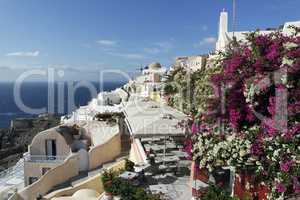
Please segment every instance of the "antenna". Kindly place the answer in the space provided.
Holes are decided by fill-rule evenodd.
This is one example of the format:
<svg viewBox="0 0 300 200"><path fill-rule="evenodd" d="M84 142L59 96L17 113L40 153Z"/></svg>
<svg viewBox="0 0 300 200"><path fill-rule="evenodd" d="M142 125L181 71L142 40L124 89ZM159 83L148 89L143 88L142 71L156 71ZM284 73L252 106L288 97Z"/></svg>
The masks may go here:
<svg viewBox="0 0 300 200"><path fill-rule="evenodd" d="M236 27L236 0L233 0L233 21L232 25L233 33L233 37L235 35Z"/></svg>

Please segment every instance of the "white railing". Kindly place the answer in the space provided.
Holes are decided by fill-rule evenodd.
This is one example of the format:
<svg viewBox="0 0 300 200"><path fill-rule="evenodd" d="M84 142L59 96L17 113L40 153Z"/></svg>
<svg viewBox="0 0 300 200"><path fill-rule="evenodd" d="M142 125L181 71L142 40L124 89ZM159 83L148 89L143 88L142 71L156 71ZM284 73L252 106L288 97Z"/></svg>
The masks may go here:
<svg viewBox="0 0 300 200"><path fill-rule="evenodd" d="M24 157L25 161L25 162L29 162L44 163L60 163L64 162L64 160L69 156L55 156L39 155L32 155L28 154Z"/></svg>

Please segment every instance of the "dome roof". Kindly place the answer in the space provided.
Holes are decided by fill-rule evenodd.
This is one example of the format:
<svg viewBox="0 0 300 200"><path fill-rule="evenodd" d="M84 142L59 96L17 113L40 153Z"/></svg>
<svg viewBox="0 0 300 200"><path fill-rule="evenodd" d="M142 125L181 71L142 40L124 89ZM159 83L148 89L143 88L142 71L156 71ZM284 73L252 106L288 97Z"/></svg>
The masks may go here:
<svg viewBox="0 0 300 200"><path fill-rule="evenodd" d="M86 199L88 197L97 197L101 195L96 191L91 189L82 189L74 193L72 197L75 197L79 199Z"/></svg>
<svg viewBox="0 0 300 200"><path fill-rule="evenodd" d="M161 68L161 64L157 62L153 62L155 63L151 63L149 66L149 69L156 70L156 69L160 69Z"/></svg>

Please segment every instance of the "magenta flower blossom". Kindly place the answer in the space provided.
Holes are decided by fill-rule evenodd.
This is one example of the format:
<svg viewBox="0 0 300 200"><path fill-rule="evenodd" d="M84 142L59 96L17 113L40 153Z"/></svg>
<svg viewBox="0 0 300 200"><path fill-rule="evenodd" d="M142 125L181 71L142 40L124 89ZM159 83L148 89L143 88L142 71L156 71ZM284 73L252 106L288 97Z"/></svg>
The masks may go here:
<svg viewBox="0 0 300 200"><path fill-rule="evenodd" d="M264 63L263 59L257 59L255 63L254 62L253 67L256 71L260 72L263 72L264 70Z"/></svg>
<svg viewBox="0 0 300 200"><path fill-rule="evenodd" d="M293 188L294 192L298 194L299 192L300 194L300 184L297 177L292 177L293 183Z"/></svg>
<svg viewBox="0 0 300 200"><path fill-rule="evenodd" d="M269 42L269 41L268 37L264 35L259 35L261 36L257 36L255 40L256 45L261 46L267 46Z"/></svg>
<svg viewBox="0 0 300 200"><path fill-rule="evenodd" d="M300 133L300 123L297 124L284 131L284 135L285 139L290 140L296 135Z"/></svg>
<svg viewBox="0 0 300 200"><path fill-rule="evenodd" d="M256 119L255 118L254 114L251 108L247 105L246 108L246 120L250 121L248 122L252 122Z"/></svg>
<svg viewBox="0 0 300 200"><path fill-rule="evenodd" d="M269 119L265 119L262 124L263 127L270 136L275 136L278 132L278 131L276 127L276 123L273 119L267 118Z"/></svg>
<svg viewBox="0 0 300 200"><path fill-rule="evenodd" d="M276 97L272 96L269 98L269 106L267 108L269 113L273 116L275 115L276 111Z"/></svg>
<svg viewBox="0 0 300 200"><path fill-rule="evenodd" d="M238 68L239 67L241 66L244 60L242 56L238 55L237 56L230 58L232 59L227 60L224 62L225 68L225 73L228 74L232 74L236 72Z"/></svg>
<svg viewBox="0 0 300 200"><path fill-rule="evenodd" d="M191 160L192 159L192 155L193 143L191 139L189 139L185 141L184 146L184 150L188 155L187 159Z"/></svg>
<svg viewBox="0 0 300 200"><path fill-rule="evenodd" d="M285 162L281 162L280 165L280 170L287 173L288 171L289 173L290 168L293 164L295 162L291 161L283 161Z"/></svg>
<svg viewBox="0 0 300 200"><path fill-rule="evenodd" d="M276 188L277 192L282 193L286 192L286 190L287 190L285 185L281 183L277 183Z"/></svg>
<svg viewBox="0 0 300 200"><path fill-rule="evenodd" d="M256 141L257 142L254 142L251 146L250 150L252 155L255 156L259 156L263 154L263 148L260 142Z"/></svg>
<svg viewBox="0 0 300 200"><path fill-rule="evenodd" d="M230 123L233 128L237 129L239 125L238 120L239 122L240 115L241 114L237 111L233 109L231 109L229 113L230 117Z"/></svg>
<svg viewBox="0 0 300 200"><path fill-rule="evenodd" d="M216 85L220 85L220 84L224 79L224 78L223 74L216 74L211 76L211 81Z"/></svg>
<svg viewBox="0 0 300 200"><path fill-rule="evenodd" d="M276 43L274 43L269 47L268 52L266 56L267 59L269 60L273 60L279 57L279 45Z"/></svg>
<svg viewBox="0 0 300 200"><path fill-rule="evenodd" d="M197 123L193 123L191 129L192 134L197 134L199 131L199 125Z"/></svg>
<svg viewBox="0 0 300 200"><path fill-rule="evenodd" d="M250 58L252 54L251 50L247 47L245 47L244 52L244 53L247 58Z"/></svg>

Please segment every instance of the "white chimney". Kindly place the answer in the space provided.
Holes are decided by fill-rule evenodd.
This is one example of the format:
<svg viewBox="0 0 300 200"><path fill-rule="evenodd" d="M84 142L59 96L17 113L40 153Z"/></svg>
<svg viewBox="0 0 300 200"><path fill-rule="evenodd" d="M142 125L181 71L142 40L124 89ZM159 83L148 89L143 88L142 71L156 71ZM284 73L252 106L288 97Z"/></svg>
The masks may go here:
<svg viewBox="0 0 300 200"><path fill-rule="evenodd" d="M221 50L225 48L227 43L226 33L228 32L228 13L227 13L224 8L223 10L220 14L219 29L218 42L217 40L216 49L217 51Z"/></svg>
<svg viewBox="0 0 300 200"><path fill-rule="evenodd" d="M226 32L228 32L228 14L225 10L224 8L223 10L220 14L219 29L219 35L224 34Z"/></svg>

